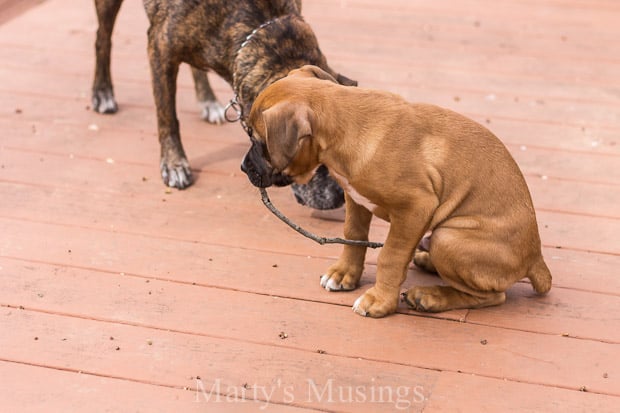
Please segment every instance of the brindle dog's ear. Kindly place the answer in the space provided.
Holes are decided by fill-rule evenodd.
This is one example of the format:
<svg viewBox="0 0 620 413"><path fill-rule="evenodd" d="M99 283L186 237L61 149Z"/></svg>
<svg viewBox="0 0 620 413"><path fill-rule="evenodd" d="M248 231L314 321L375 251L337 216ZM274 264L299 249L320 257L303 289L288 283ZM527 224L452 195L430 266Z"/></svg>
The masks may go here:
<svg viewBox="0 0 620 413"><path fill-rule="evenodd" d="M264 111L262 115L265 126L266 134L265 138L271 165L278 172L283 171L289 164L295 156L299 146L299 141L304 138L312 135L313 112L307 105L300 103L292 103L283 101Z"/></svg>
<svg viewBox="0 0 620 413"><path fill-rule="evenodd" d="M271 0L271 4L277 12L276 16L277 15L293 14L300 15L301 13L301 0L289 1L291 0Z"/></svg>
<svg viewBox="0 0 620 413"><path fill-rule="evenodd" d="M317 66L311 65L305 65L300 68L293 70L287 75L290 76L315 77L324 80L328 80L335 83L338 83L334 76L327 72Z"/></svg>
<svg viewBox="0 0 620 413"><path fill-rule="evenodd" d="M305 65L298 69L294 70L289 73L289 76L296 76L315 77L323 80L327 80L346 86L357 86L358 82L350 79L345 76L338 73L330 69L330 73L316 66L312 65Z"/></svg>
<svg viewBox="0 0 620 413"><path fill-rule="evenodd" d="M358 86L358 82L354 80L350 79L345 76L341 74L337 74L337 76L336 78L338 83L345 86L351 86L355 87Z"/></svg>

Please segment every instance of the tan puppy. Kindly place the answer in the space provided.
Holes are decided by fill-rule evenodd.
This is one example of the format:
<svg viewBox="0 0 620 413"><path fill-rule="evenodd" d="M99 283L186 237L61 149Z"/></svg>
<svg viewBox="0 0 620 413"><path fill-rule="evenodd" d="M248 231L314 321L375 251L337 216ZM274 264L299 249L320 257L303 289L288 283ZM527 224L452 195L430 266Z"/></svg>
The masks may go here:
<svg viewBox="0 0 620 413"><path fill-rule="evenodd" d="M438 273L448 286L414 287L402 295L415 310L435 312L461 308L476 308L500 304L505 301L505 291L521 278L529 278L536 292L545 293L551 288L551 275L543 259L534 208L524 179L517 165L502 143L486 128L454 112L427 104L413 104L392 93L340 86L329 74L314 66L304 66L266 88L255 101L248 123L253 129L253 144L243 161L242 168L254 185L260 187L307 181L318 166L323 163L346 191L345 238L367 241L372 214L391 222L385 246L380 252L375 285L355 301L354 311L364 316L381 317L394 312L398 305L399 293L411 259L420 267ZM357 288L363 270L366 247L345 246L339 259L321 279L321 285L331 291ZM427 252L416 248L426 231L432 231Z"/></svg>

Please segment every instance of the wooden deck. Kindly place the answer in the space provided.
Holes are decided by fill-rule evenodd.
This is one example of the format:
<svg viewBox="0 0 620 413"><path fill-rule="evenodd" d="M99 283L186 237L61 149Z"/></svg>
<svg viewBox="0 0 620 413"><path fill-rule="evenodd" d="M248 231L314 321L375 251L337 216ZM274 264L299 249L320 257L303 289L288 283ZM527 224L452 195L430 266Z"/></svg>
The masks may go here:
<svg viewBox="0 0 620 413"><path fill-rule="evenodd" d="M440 412L509 411L614 412L620 409L620 23L620 6L616 0L383 0L305 0L304 12L332 66L364 86L391 90L413 100L445 105L484 123L504 141L526 176L536 206L546 259L555 279L549 296L537 297L526 282L513 286L505 306L431 316L410 312L402 303L399 314L378 320L360 318L349 309L360 292L330 294L319 287L319 276L341 251L339 246L318 246L284 226L263 207L258 192L238 169L249 143L239 125L210 126L199 119L188 68L182 69L178 103L183 141L197 177L196 185L185 191L167 191L159 179L155 115L146 52L146 18L139 1L125 1L114 35L113 73L120 110L115 116L98 115L89 109L96 19L93 6L87 0L47 0L0 25L0 412L143 412L334 411L357 412L410 411ZM318 219L294 201L289 189L271 190L273 202L301 225L321 235L340 236L343 223ZM369 255L362 290L372 284L376 270L376 251ZM437 282L412 267L407 284ZM214 78L222 102L231 98L230 87ZM382 240L388 225L374 222L371 238Z"/></svg>

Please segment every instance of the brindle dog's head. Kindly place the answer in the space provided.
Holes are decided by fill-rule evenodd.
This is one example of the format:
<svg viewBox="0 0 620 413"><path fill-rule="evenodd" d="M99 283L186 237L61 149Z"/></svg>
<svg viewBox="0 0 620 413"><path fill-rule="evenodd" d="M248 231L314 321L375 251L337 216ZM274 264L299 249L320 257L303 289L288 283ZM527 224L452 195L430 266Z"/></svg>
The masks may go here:
<svg viewBox="0 0 620 413"><path fill-rule="evenodd" d="M338 73L329 67L312 29L302 18L297 11L289 11L287 15L276 19L253 35L250 41L238 51L234 65L233 86L238 94L243 106L243 113L249 113L259 93L274 82L286 76L289 71L310 64L318 66L327 72L341 84L348 86L357 86L357 82ZM334 209L344 204L344 192L329 175L326 167L320 166L311 180L306 184L293 184L293 192L299 203L317 209ZM279 174L266 181L256 184L261 186L274 184L283 185L290 183L290 179L285 179ZM253 152L259 151L260 147L254 147ZM290 5L288 1L283 2Z"/></svg>
<svg viewBox="0 0 620 413"><path fill-rule="evenodd" d="M236 82L234 86L238 91L239 97L244 106L244 112L248 113L259 93L272 83L284 77L292 70L307 65L314 65L321 68L332 76L339 83L346 86L357 86L357 82L338 73L329 67L326 59L320 49L315 35L311 27L298 14L291 14L279 18L255 33L249 43L240 49L235 62L235 69Z"/></svg>
<svg viewBox="0 0 620 413"><path fill-rule="evenodd" d="M313 130L316 130L317 121L315 112L303 97L306 92L290 88L286 79L293 77L311 77L338 83L334 77L316 66L305 66L300 69L293 70L288 76L265 89L258 97L249 116L248 124L252 130L252 145L242 162L241 168L247 175L253 185L258 187L283 186L293 183L306 183L311 179L314 172L320 164L318 142L313 138Z"/></svg>

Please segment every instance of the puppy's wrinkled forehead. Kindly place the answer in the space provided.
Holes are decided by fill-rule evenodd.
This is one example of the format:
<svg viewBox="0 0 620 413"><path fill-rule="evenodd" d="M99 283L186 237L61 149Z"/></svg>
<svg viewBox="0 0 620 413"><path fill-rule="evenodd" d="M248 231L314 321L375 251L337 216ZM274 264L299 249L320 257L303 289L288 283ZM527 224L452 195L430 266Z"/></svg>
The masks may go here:
<svg viewBox="0 0 620 413"><path fill-rule="evenodd" d="M266 144L266 129L264 121L261 115L257 115L255 119L250 118L249 122L252 126L252 131L250 139L253 144Z"/></svg>
<svg viewBox="0 0 620 413"><path fill-rule="evenodd" d="M264 99L263 99L266 89L253 104L247 121L252 130L251 136L250 137L253 142L266 142L266 126L262 114L269 106L265 107Z"/></svg>

